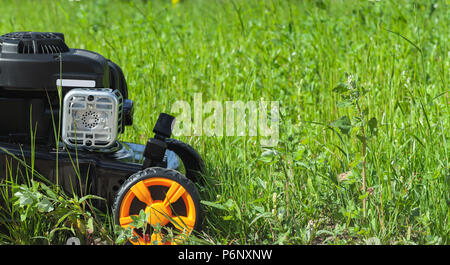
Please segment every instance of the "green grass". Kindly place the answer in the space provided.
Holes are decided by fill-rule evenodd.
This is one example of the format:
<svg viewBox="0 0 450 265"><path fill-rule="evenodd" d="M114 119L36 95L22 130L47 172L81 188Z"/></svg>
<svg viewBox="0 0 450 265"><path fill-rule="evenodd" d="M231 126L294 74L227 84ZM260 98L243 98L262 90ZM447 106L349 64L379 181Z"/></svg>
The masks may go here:
<svg viewBox="0 0 450 265"><path fill-rule="evenodd" d="M260 100L280 101L279 144L270 152L261 147L259 137L178 137L200 151L207 165L206 183L199 188L206 212L203 230L197 236L209 243L230 244L361 244L379 242L383 244L450 244L450 197L449 132L450 128L449 95L449 1L250 1L186 0L174 6L166 1L7 1L1 0L0 32L27 31L54 31L63 32L70 47L96 51L120 65L127 79L131 99L135 102L135 124L127 129L121 140L143 143L152 135L151 130L160 112L169 112L174 101L181 100L193 103L193 93L202 92L203 101ZM356 126L346 135L329 124L343 116L349 116L353 124L358 114L353 107L339 107L340 95L332 91L338 84L347 82L346 73L359 77L357 83L369 91L360 100L366 118L377 118L377 135L367 139L367 150L364 158ZM362 191L362 160L366 163L366 185L371 192ZM346 180L340 181L338 175L351 171ZM364 199L367 203L366 212L362 209Z"/></svg>

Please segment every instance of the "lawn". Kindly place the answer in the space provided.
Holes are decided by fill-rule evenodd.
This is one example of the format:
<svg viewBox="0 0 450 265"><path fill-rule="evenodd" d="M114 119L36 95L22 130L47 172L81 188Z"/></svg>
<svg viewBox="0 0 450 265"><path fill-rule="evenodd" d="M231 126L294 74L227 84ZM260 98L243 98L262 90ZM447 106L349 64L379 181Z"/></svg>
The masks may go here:
<svg viewBox="0 0 450 265"><path fill-rule="evenodd" d="M450 244L450 160L449 35L450 14L448 1L360 1L342 0L294 1L268 0L264 1L186 0L173 5L170 1L14 1L0 0L0 32L29 31L50 31L63 32L69 47L95 51L114 61L122 68L127 80L130 98L135 102L134 124L119 139L145 144L160 112L172 113L176 101L186 101L194 113L195 95L201 95L202 102L216 101L225 107L227 101L258 102L268 100L279 104L278 121L278 141L272 146L263 145L264 136L247 133L243 136L209 135L199 132L176 137L193 146L202 155L207 168L203 183L197 184L205 212L202 229L195 234L202 244ZM210 114L200 113L204 121Z"/></svg>

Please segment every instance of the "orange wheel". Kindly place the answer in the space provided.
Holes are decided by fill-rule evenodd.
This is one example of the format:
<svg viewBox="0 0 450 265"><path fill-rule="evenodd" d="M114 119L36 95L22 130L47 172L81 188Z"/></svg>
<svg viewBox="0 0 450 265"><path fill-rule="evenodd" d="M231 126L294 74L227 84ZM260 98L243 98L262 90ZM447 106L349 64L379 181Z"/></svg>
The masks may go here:
<svg viewBox="0 0 450 265"><path fill-rule="evenodd" d="M175 244L182 243L184 237L188 235L197 227L200 222L200 207L198 194L192 182L178 172L174 170L156 167L152 167L138 172L129 177L120 189L113 204L113 209L116 223L125 228L132 227L135 240L129 240L133 244ZM133 219L139 218L142 209L147 217L145 226L138 228L133 226ZM168 233L171 228L172 234Z"/></svg>

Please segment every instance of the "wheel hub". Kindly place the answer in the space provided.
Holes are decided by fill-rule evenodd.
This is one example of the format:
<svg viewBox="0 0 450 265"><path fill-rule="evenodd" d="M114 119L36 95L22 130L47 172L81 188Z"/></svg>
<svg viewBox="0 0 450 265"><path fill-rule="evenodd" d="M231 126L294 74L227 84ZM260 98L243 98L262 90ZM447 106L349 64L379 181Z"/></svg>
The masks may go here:
<svg viewBox="0 0 450 265"><path fill-rule="evenodd" d="M145 208L145 213L150 215L149 216L148 223L153 226L157 224L159 224L162 226L164 226L168 224L170 220L168 218L172 213L170 208L165 206L164 206L163 202L155 202Z"/></svg>

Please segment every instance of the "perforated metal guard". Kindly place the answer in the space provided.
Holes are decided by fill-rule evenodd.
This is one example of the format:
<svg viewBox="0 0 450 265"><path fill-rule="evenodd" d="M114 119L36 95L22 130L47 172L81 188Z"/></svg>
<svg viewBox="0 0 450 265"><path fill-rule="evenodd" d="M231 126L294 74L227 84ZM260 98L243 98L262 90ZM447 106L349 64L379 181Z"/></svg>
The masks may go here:
<svg viewBox="0 0 450 265"><path fill-rule="evenodd" d="M118 90L114 90L106 88L97 88L93 89L81 88L77 88L69 91L64 98L63 126L62 137L64 142L71 147L102 148L106 148L113 145L122 126L123 99L121 94Z"/></svg>

